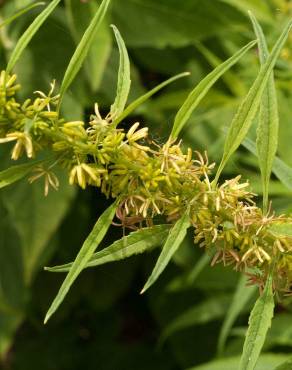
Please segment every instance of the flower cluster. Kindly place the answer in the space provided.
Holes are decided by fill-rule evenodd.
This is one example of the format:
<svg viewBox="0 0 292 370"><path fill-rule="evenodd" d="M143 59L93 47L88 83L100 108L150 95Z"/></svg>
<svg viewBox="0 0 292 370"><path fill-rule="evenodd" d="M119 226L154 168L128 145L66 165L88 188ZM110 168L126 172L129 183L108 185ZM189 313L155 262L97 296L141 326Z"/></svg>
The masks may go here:
<svg viewBox="0 0 292 370"><path fill-rule="evenodd" d="M272 263L274 264L274 287L277 292L285 294L290 292L292 287L292 237L279 232L279 225L292 224L292 219L285 216L276 216L270 211L266 215L254 202L254 195L248 189L248 183L242 183L239 176L220 185L213 183L208 179L215 164L208 164L207 155L182 149L182 143L170 139L162 146L148 139L148 129L136 123L127 131L116 127L110 115L102 119L97 104L88 124L82 121L67 122L58 115L58 95L53 95L54 83L47 95L38 91L35 99L19 103L14 96L20 87L16 83L16 75L9 76L2 70L0 77L0 143L14 142L11 157L16 160L25 153L28 158L33 158L42 150L50 153L51 157L41 165L37 164L29 181L34 181L44 176L45 181L45 194L51 185L55 190L60 185L54 171L55 166L59 165L67 170L70 184L77 184L84 190L88 185L98 187L108 197L119 198L119 204L116 215L123 227L136 228L152 224L157 221L176 222L188 208L191 222L194 228L194 239L195 243L213 253L212 265L221 262L226 265L232 264L238 270L249 273L251 282L263 287Z"/></svg>

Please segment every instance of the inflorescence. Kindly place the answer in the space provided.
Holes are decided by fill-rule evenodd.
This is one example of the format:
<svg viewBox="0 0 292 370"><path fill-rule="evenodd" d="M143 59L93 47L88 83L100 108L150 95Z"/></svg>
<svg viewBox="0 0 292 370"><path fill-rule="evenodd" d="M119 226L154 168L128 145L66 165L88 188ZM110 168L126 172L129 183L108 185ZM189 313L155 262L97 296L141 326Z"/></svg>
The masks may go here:
<svg viewBox="0 0 292 370"><path fill-rule="evenodd" d="M213 254L212 265L222 262L248 274L252 284L257 284L262 289L273 263L273 289L281 295L289 294L292 289L292 237L279 232L275 226L291 224L292 219L283 215L277 216L270 210L265 214L254 202L255 195L249 191L249 184L240 182L240 175L219 185L212 183L209 178L214 165L208 163L207 156L191 150L183 151L181 143L170 138L163 146L148 139L148 128L140 128L137 122L127 131L117 128L111 115L101 118L97 104L88 124L82 121L67 122L58 115L59 96L54 94L54 83L48 94L38 91L35 100L27 99L23 104L16 101L16 92L20 89L20 85L16 84L16 75L8 76L4 70L0 75L0 143L13 142L11 158L17 161L24 153L29 158L34 158L42 151L49 152L52 157L35 166L29 181L35 181L40 178L44 178L46 195L51 187L57 189L60 184L54 169L59 165L67 170L70 184L78 184L83 190L89 185L97 187L108 197L119 198L119 204L116 214L120 225L133 229L151 225L158 221L175 222L188 208L191 222L194 229L194 242Z"/></svg>

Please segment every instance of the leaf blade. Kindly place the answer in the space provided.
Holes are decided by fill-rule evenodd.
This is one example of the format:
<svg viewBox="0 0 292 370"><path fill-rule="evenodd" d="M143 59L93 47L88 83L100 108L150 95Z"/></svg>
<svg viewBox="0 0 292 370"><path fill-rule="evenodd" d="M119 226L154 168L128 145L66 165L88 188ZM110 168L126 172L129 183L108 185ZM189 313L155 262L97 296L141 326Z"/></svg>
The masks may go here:
<svg viewBox="0 0 292 370"><path fill-rule="evenodd" d="M143 288L140 294L143 294L150 286L154 284L154 283L163 271L169 262L171 258L178 248L183 240L186 234L187 230L190 226L189 214L188 209L179 220L175 224L171 230L167 239L164 245L161 253L151 274Z"/></svg>
<svg viewBox="0 0 292 370"><path fill-rule="evenodd" d="M33 168L37 165L42 163L45 161L36 161L32 163L27 163L19 165L12 166L9 168L0 172L0 189L5 187L21 179L30 173Z"/></svg>
<svg viewBox="0 0 292 370"><path fill-rule="evenodd" d="M292 367L292 360L291 358L289 359L280 365L275 368L274 370L290 370Z"/></svg>
<svg viewBox="0 0 292 370"><path fill-rule="evenodd" d="M278 107L273 71L272 71L263 94L260 107L259 120L257 131L257 138L256 142L257 146L258 156L261 173L263 188L263 207L266 211L268 207L268 200L269 182L272 170L273 163L277 149L278 143L279 120L278 113ZM248 12L251 19L258 42L260 62L262 66L266 61L269 53L264 34L261 27L252 13Z"/></svg>
<svg viewBox="0 0 292 370"><path fill-rule="evenodd" d="M115 25L110 25L113 29L114 33L118 46L120 57L117 87L115 100L111 107L111 114L113 118L120 115L123 111L127 101L130 90L131 83L130 74L130 63L128 53L124 42L122 38L120 33Z"/></svg>
<svg viewBox="0 0 292 370"><path fill-rule="evenodd" d="M60 98L59 105L60 105L64 94L71 84L79 71L88 53L90 46L103 19L109 6L110 0L103 0L96 13L85 32L74 53L65 72L65 74L61 85L60 92Z"/></svg>
<svg viewBox="0 0 292 370"><path fill-rule="evenodd" d="M228 160L241 143L245 137L258 110L263 92L271 72L275 64L279 54L286 40L292 25L292 20L290 20L282 32L265 63L261 68L259 73L248 93L240 105L232 121L225 141L223 157L217 171L214 183L218 181L220 175Z"/></svg>
<svg viewBox="0 0 292 370"><path fill-rule="evenodd" d="M131 233L127 236L115 242L108 247L96 253L94 253L86 265L85 268L98 266L107 263L120 260L138 254L151 250L162 242L166 238L170 228L169 225L157 225L155 226L139 230ZM45 270L52 272L68 272L73 263L69 263L64 265L52 267L46 267Z"/></svg>
<svg viewBox="0 0 292 370"><path fill-rule="evenodd" d="M7 75L11 72L22 53L33 37L38 30L48 17L53 11L56 7L59 4L60 0L53 0L34 20L24 33L19 39L11 55L6 68Z"/></svg>
<svg viewBox="0 0 292 370"><path fill-rule="evenodd" d="M273 164L272 171L281 182L290 190L292 190L292 168L288 165L282 160L280 158L276 156ZM247 138L246 137L242 143L245 148L255 155L257 155L256 145L255 144L251 139Z"/></svg>
<svg viewBox="0 0 292 370"><path fill-rule="evenodd" d="M25 7L14 14L0 23L0 29L5 26L9 24L19 17L20 16L26 13L36 7L40 6L45 5L45 2L38 2L36 3L30 4Z"/></svg>
<svg viewBox="0 0 292 370"><path fill-rule="evenodd" d="M71 268L61 286L57 295L53 301L47 313L44 322L45 324L58 308L64 299L69 290L73 283L84 268L84 267L105 235L111 223L116 211L117 205L117 200L109 207L104 211L97 221L93 228L91 232L83 244Z"/></svg>
<svg viewBox="0 0 292 370"><path fill-rule="evenodd" d="M256 41L252 41L246 45L232 56L217 67L204 78L191 92L177 113L175 117L174 123L171 134L172 138L177 138L180 132L193 112L203 98L218 79L230 68L251 48L256 44Z"/></svg>
<svg viewBox="0 0 292 370"><path fill-rule="evenodd" d="M189 308L178 316L166 326L162 333L160 340L160 345L170 336L174 333L192 326L205 324L213 320L223 317L227 309L230 302L230 295L220 295L215 297L209 298L198 304Z"/></svg>
<svg viewBox="0 0 292 370"><path fill-rule="evenodd" d="M189 72L184 72L179 74L178 74L168 79L155 87L146 93L135 100L130 104L126 108L117 119L114 120L114 124L117 125L125 118L130 114L138 107L141 105L157 92L166 86L178 79L187 76L191 75L190 74Z"/></svg>
<svg viewBox="0 0 292 370"><path fill-rule="evenodd" d="M267 281L263 294L258 298L254 307L250 315L249 322L249 327L247 331L242 354L239 366L239 370L253 370L255 367L262 348L264 343L267 332L270 327L274 311L274 302L272 286L272 274L270 274Z"/></svg>
<svg viewBox="0 0 292 370"><path fill-rule="evenodd" d="M256 288L255 286L251 286L247 287L246 285L247 281L246 276L243 275L240 279L238 283L232 300L230 304L224 319L220 332L218 342L217 351L219 355L222 355L227 338L230 331L236 319L250 299L255 292Z"/></svg>

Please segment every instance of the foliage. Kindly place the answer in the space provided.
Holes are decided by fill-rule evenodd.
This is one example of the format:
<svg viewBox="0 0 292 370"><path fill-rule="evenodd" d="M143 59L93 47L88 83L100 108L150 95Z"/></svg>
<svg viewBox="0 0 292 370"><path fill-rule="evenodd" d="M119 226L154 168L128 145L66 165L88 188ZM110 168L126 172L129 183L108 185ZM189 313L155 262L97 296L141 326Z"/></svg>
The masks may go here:
<svg viewBox="0 0 292 370"><path fill-rule="evenodd" d="M0 349L4 366L9 368L7 353L17 329L27 316L25 324L15 337L15 348L12 352L12 367L18 369L49 368L51 336L50 325L60 328L65 339L73 336L69 328L80 321L73 312L85 310L79 302L86 299L85 312L98 312L80 335L85 344L106 343L100 359L102 368L159 368L234 368L239 365L243 369L289 367L289 341L267 332L271 319L274 299L284 313L275 314L289 325L290 299L284 296L291 290L291 224L289 198L291 163L290 127L291 72L289 2L283 1L209 1L185 1L178 10L176 1L125 0L122 5L118 0L84 3L77 0L53 1L39 14L39 5L15 0L2 3L1 28L0 128L2 161L0 205L1 220L0 313ZM51 271L69 271L47 317L54 312L83 268L124 259L120 264L104 266L91 273L83 274L50 324L44 328L40 324L58 283L57 276L39 271L42 266L72 259L76 255L75 262L47 269ZM116 339L126 323L119 309L126 304L128 312L147 315L146 323L157 334L146 333L131 346L118 343ZM236 288L237 274L218 262L246 273L250 283L259 286L262 291L252 311L240 365L244 329L230 329L234 324L245 323L253 290L241 282L233 298L230 290ZM72 342L66 349L76 357L71 365L64 357L57 357L58 367L66 369L86 363L94 369L95 350L88 348L86 357ZM127 258L162 245L162 251L143 291L159 279L143 297L135 296L149 272L150 263L155 254ZM39 355L26 362L33 325L29 322L39 322L39 342ZM261 67L258 72L257 53L246 52L255 44L247 15L247 8L252 9L264 27L264 34L254 15L250 14L258 44ZM221 163L213 181L213 167L206 156L192 150L206 150L211 161L220 162L225 134L221 127L230 123ZM157 337L162 329L162 346L152 362L149 355ZM226 312L219 343L221 359L212 361L216 348L220 325ZM88 334L95 326L96 317L101 330L97 330L97 339L88 339ZM116 361L106 356L107 348L112 352L114 343L117 347ZM109 22L114 23L113 30L118 45L111 44ZM112 228L105 235L115 214L121 228ZM252 189L263 195L263 210ZM286 26L279 38L274 33L284 22ZM245 294L245 305L238 305L239 294ZM191 76L178 81L189 73L176 74L182 70L191 70ZM102 214L86 239L98 213ZM256 158L257 154L262 178L258 176ZM174 117L174 126L160 124L169 121ZM183 141L175 140L183 128ZM262 347L269 352L258 359ZM36 89L37 98L26 99ZM206 251L194 248L193 240ZM106 198L117 198L112 206ZM99 243L108 247L95 251ZM274 45L270 55L266 45ZM236 72L229 70L236 61ZM251 182L240 181L239 174ZM77 193L73 183L83 189ZM54 78L48 93L43 93ZM153 95L165 87L163 94ZM15 71L23 88L17 83ZM239 147L241 142L249 151ZM213 268L206 265L211 259ZM268 195L274 210L268 204ZM127 229L137 230L128 234Z"/></svg>

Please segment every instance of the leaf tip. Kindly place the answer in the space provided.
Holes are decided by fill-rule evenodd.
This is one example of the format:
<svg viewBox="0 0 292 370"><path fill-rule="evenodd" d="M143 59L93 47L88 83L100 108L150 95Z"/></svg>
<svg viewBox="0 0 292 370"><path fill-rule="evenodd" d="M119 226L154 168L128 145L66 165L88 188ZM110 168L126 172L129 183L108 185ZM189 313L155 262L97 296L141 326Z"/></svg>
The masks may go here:
<svg viewBox="0 0 292 370"><path fill-rule="evenodd" d="M51 316L49 312L48 312L45 317L44 321L43 322L45 326L50 318L50 316Z"/></svg>
<svg viewBox="0 0 292 370"><path fill-rule="evenodd" d="M139 294L141 295L145 293L146 291L147 289L148 291L149 285L147 282L142 289Z"/></svg>
<svg viewBox="0 0 292 370"><path fill-rule="evenodd" d="M116 34L118 31L118 29L114 24L110 24L110 26L113 30Z"/></svg>

